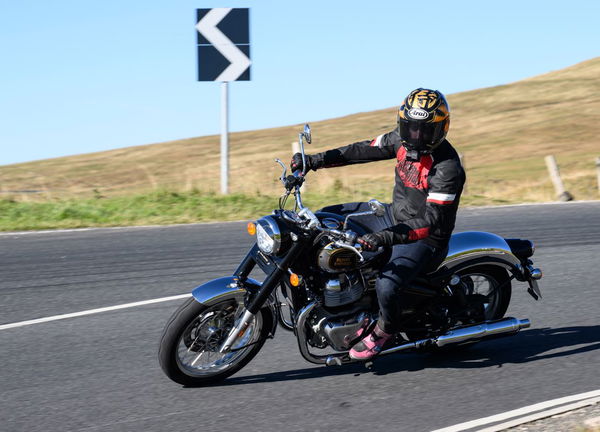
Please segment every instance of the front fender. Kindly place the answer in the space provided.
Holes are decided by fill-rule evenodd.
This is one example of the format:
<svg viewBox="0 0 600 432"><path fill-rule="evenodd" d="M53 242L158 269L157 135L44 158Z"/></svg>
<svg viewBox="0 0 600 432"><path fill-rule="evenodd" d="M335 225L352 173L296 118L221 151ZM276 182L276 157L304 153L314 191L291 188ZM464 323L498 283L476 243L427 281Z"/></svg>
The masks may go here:
<svg viewBox="0 0 600 432"><path fill-rule="evenodd" d="M239 282L238 278L232 276L228 277L224 277L212 280L195 288L192 293L193 298L200 303L207 306L211 306L222 301L227 300L235 299L238 303L243 304L247 289L241 284ZM260 286L260 283L252 279L248 279L248 283Z"/></svg>
<svg viewBox="0 0 600 432"><path fill-rule="evenodd" d="M227 277L222 277L208 282L197 287L192 291L192 295L195 300L204 305L209 307L223 301L234 300L239 304L244 304L245 298L248 291L246 286L260 287L261 283L253 279L247 278L241 283L238 277L231 276ZM278 322L279 310L274 299L269 299L264 310L269 311L271 315L271 334L274 334Z"/></svg>
<svg viewBox="0 0 600 432"><path fill-rule="evenodd" d="M449 250L446 258L436 273L449 271L453 272L478 265L487 264L500 266L513 273L520 281L523 277L522 266L520 260L512 252L510 247L504 238L492 233L484 232L464 232L452 235L449 245Z"/></svg>

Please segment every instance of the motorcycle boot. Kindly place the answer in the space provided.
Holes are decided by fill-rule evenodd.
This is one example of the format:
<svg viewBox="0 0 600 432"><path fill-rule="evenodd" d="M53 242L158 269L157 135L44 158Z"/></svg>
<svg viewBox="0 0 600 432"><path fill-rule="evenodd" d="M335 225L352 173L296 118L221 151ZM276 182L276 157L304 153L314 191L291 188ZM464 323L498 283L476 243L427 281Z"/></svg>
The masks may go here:
<svg viewBox="0 0 600 432"><path fill-rule="evenodd" d="M392 338L393 334L384 332L377 324L373 331L368 334L360 341L355 345L352 348L349 352L349 357L354 360L366 361L371 359L381 352L382 348L389 339Z"/></svg>

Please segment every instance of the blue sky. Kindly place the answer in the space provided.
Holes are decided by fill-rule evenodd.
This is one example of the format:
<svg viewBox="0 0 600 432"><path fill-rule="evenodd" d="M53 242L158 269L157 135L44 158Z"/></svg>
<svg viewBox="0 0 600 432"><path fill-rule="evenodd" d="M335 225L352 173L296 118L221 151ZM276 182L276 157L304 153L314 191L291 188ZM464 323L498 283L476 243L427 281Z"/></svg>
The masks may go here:
<svg viewBox="0 0 600 432"><path fill-rule="evenodd" d="M0 165L46 158L220 133L220 83L196 81L195 8L250 7L252 81L230 83L230 131L237 131L287 125L396 106L411 89L421 86L439 89L447 94L506 83L557 69L600 55L600 1L431 1L427 2L391 1L253 1L219 0L214 2L133 0L75 1L4 0L0 8Z"/></svg>

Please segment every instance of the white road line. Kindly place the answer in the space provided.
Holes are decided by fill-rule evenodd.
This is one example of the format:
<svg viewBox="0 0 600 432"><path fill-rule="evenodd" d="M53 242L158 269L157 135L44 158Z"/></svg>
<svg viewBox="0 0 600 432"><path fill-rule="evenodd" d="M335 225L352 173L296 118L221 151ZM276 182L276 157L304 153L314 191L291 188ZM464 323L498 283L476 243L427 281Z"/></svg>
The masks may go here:
<svg viewBox="0 0 600 432"><path fill-rule="evenodd" d="M529 414L561 405L582 400L600 397L600 390L596 390L588 392L560 398L547 401L531 405L521 408L490 416L466 422L436 430L431 432L458 432L467 430L497 422Z"/></svg>
<svg viewBox="0 0 600 432"><path fill-rule="evenodd" d="M585 407L600 402L600 397L596 397L571 404L558 407L550 410L546 410L535 414L523 417L487 428L476 431L478 432L497 432L520 425L567 412Z"/></svg>
<svg viewBox="0 0 600 432"><path fill-rule="evenodd" d="M124 304L71 313L59 315L36 319L12 323L0 325L0 330L4 330L19 327L37 324L54 321L78 317L94 314L117 310L135 307L181 299L190 297L191 293L173 296L153 299L131 303Z"/></svg>
<svg viewBox="0 0 600 432"><path fill-rule="evenodd" d="M166 228L173 228L189 226L219 225L224 224L244 223L249 221L249 219L244 220L228 221L201 222L197 223L174 224L156 225L113 226L115 227L89 227L81 228L59 229L34 230L28 231L14 231L0 232L0 236L16 236L40 234L56 234L77 232L98 231L131 230L147 229Z"/></svg>

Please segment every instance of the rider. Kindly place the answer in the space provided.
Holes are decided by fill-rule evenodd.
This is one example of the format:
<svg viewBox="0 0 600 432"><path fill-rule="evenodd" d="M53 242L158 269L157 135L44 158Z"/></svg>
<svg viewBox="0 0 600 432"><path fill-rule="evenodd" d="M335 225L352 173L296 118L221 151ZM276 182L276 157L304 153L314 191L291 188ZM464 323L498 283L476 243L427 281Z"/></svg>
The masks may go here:
<svg viewBox="0 0 600 432"><path fill-rule="evenodd" d="M401 329L402 319L400 304L404 310L411 306L411 297L403 293L408 284L420 272L435 262L439 263L445 257L450 237L455 224L456 214L465 179L465 174L456 151L445 138L449 128L449 107L443 94L436 90L418 88L410 93L404 100L398 111L397 128L372 140L359 142L313 155L306 155L306 170L311 170L396 158L392 211L396 224L381 231L363 235L358 240L365 250L373 251L382 246L392 246L390 259L380 272L375 285L379 303L379 319L373 331L353 346L349 353L350 357L356 360L367 360L378 354L386 342ZM303 169L301 153L296 153L292 159L291 167L295 170Z"/></svg>

